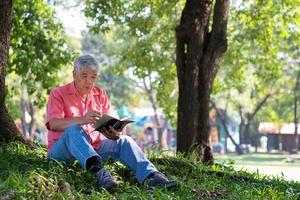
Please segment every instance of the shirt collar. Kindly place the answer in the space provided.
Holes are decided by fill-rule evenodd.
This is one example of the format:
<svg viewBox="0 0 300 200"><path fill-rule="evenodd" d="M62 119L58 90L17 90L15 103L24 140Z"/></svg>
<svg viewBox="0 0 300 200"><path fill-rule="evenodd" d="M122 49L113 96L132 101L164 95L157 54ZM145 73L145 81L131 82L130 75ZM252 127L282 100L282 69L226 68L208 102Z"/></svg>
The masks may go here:
<svg viewBox="0 0 300 200"><path fill-rule="evenodd" d="M70 94L74 94L78 93L79 94L75 87L75 85L74 81L72 82L67 85L67 93ZM95 87L91 90L90 94L93 95L100 95L100 90L97 89L97 87Z"/></svg>

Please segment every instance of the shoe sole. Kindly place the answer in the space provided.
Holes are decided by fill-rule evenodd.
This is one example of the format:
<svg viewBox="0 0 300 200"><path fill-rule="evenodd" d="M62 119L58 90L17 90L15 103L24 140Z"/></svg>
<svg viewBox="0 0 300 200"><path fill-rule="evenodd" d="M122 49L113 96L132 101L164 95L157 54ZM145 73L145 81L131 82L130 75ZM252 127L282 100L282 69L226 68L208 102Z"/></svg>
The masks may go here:
<svg viewBox="0 0 300 200"><path fill-rule="evenodd" d="M153 190L155 188L164 189L171 190L177 188L179 186L177 182L175 181L171 181L166 184L162 184L155 186L148 187L147 191L148 190Z"/></svg>
<svg viewBox="0 0 300 200"><path fill-rule="evenodd" d="M105 186L100 187L101 190L105 190L104 189L110 192L115 190L117 188L118 184L117 182L113 182Z"/></svg>

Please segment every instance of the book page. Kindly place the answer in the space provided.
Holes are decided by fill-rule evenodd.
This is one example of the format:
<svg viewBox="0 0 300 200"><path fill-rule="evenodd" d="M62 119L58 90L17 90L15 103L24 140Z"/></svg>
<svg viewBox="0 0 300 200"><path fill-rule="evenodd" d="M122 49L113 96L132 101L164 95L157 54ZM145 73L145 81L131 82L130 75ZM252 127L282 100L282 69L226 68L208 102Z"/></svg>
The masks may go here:
<svg viewBox="0 0 300 200"><path fill-rule="evenodd" d="M135 121L128 119L131 117L129 116L123 117L122 119L118 119L108 115L103 115L95 124L93 127L94 127L96 131L100 131L105 127L108 131L111 125L116 131L121 132L124 127L129 123L131 123Z"/></svg>

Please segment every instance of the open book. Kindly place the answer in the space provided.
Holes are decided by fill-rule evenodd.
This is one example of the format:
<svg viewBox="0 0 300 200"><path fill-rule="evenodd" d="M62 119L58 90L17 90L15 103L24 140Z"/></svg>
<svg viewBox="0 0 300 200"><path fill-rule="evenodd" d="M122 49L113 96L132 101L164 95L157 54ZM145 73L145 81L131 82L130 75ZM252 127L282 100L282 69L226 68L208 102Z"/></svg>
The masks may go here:
<svg viewBox="0 0 300 200"><path fill-rule="evenodd" d="M132 120L130 120L130 116L127 116L120 119L115 118L111 116L107 115L104 114L94 125L95 131L98 131L103 132L102 130L104 126L108 131L110 128L110 126L114 128L116 131L121 132L124 127L129 123L135 122Z"/></svg>

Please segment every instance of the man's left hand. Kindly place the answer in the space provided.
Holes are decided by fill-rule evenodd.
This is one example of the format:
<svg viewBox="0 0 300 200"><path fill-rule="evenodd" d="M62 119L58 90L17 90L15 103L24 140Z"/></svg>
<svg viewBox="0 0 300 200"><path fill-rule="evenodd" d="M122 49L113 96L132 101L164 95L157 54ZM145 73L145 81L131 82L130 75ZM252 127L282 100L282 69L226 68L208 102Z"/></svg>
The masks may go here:
<svg viewBox="0 0 300 200"><path fill-rule="evenodd" d="M117 131L112 127L111 126L109 130L108 130L105 128L103 128L101 132L104 136L108 138L108 139L115 140L119 139L122 134L122 133Z"/></svg>

